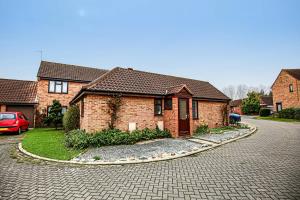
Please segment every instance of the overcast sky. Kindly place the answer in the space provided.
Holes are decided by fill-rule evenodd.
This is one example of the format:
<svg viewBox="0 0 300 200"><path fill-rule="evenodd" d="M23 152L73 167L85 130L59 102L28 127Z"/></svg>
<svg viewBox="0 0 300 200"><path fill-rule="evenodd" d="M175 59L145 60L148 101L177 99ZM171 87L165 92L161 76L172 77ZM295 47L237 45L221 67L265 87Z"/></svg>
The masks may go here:
<svg viewBox="0 0 300 200"><path fill-rule="evenodd" d="M220 89L228 85L246 84L251 86L266 85L270 86L279 72L281 68L300 68L300 0L282 0L209 0L205 1L197 0L176 1L172 0L124 0L94 1L84 0L80 1L72 0L67 1L59 0L44 1L0 0L0 78L9 78L35 80L40 60L39 50L43 50L43 60L51 61L110 69L115 66L132 67L136 69L209 81Z"/></svg>

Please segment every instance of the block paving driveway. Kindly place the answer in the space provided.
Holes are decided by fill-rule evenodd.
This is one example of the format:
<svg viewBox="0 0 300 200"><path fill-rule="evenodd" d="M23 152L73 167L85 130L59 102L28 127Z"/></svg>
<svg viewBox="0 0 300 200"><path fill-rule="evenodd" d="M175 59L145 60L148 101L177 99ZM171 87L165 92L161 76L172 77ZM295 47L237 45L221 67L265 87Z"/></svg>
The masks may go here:
<svg viewBox="0 0 300 200"><path fill-rule="evenodd" d="M248 137L196 155L179 159L154 163L118 166L77 166L48 163L38 163L30 159L13 158L15 144L0 143L0 199L300 199L300 124L286 123L267 121L262 121L246 119L258 127L258 132Z"/></svg>

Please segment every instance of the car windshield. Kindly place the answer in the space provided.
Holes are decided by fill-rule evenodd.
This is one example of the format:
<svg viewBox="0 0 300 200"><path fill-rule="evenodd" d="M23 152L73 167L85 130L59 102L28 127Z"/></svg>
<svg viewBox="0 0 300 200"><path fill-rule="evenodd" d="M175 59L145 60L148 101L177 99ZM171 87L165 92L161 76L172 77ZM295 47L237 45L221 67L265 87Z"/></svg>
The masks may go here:
<svg viewBox="0 0 300 200"><path fill-rule="evenodd" d="M0 120L12 119L16 119L16 115L12 113L0 113Z"/></svg>

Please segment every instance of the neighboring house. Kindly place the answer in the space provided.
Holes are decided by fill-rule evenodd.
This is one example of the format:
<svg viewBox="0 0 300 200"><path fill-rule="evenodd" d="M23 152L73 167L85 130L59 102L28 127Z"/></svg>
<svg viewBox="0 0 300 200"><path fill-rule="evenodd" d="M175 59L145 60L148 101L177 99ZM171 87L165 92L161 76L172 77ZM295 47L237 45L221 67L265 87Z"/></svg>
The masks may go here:
<svg viewBox="0 0 300 200"><path fill-rule="evenodd" d="M10 111L19 111L24 113L27 118L28 118L30 123L30 127L34 127L34 112L36 105L37 107L36 93L37 83L34 81L12 80L13 79L0 79L0 110L1 112Z"/></svg>
<svg viewBox="0 0 300 200"><path fill-rule="evenodd" d="M282 109L294 107L300 107L300 69L282 69L272 86L273 100L274 108L275 108L277 112L282 110Z"/></svg>
<svg viewBox="0 0 300 200"><path fill-rule="evenodd" d="M232 113L236 113L242 115L243 115L242 107L242 103L243 99L237 99L239 100L235 100L231 101L229 105L230 105L230 109ZM267 108L271 110L272 112L273 110L273 100L272 96L261 96L260 99L260 107L263 108Z"/></svg>
<svg viewBox="0 0 300 200"><path fill-rule="evenodd" d="M227 115L228 105L230 99L208 82L140 71L130 68L126 69L117 67L107 72L86 86L83 86L79 93L74 97L71 103L79 105L81 114L80 127L88 132L95 132L107 128L110 121L110 116L108 112L107 100L114 94L121 94L122 104L115 127L122 130L129 130L159 127L169 129L174 137L187 135L191 135L197 126L204 122L211 127L222 126Z"/></svg>
<svg viewBox="0 0 300 200"><path fill-rule="evenodd" d="M38 110L42 115L42 113L47 114L52 103L54 99L58 100L62 105L63 109L63 113L68 109L69 103L76 94L80 91L81 87L89 83L100 76L104 74L108 70L71 65L42 61L39 68L37 76L37 90Z"/></svg>

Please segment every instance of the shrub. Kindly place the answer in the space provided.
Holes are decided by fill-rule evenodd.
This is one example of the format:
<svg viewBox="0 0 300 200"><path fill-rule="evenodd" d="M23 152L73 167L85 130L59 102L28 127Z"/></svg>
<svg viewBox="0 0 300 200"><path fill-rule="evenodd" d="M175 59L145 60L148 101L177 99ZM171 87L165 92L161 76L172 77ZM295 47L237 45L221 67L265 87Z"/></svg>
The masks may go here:
<svg viewBox="0 0 300 200"><path fill-rule="evenodd" d="M76 149L82 149L87 148L90 144L90 139L91 135L86 133L85 131L79 130L74 130L65 134L65 144L68 148L69 147Z"/></svg>
<svg viewBox="0 0 300 200"><path fill-rule="evenodd" d="M294 119L299 120L300 120L300 108L295 108L294 115Z"/></svg>
<svg viewBox="0 0 300 200"><path fill-rule="evenodd" d="M202 134L209 133L209 129L207 124L203 124L199 126L198 125L195 131L193 131L197 134Z"/></svg>
<svg viewBox="0 0 300 200"><path fill-rule="evenodd" d="M270 116L271 114L271 110L266 108L261 108L259 114L262 118L263 117Z"/></svg>
<svg viewBox="0 0 300 200"><path fill-rule="evenodd" d="M127 145L134 144L140 141L161 138L171 137L170 131L164 130L159 130L158 128L154 129L150 129L146 128L147 129L132 131L134 132L124 132L120 130L116 129L111 129L103 130L94 134L89 134L83 131L79 130L74 130L67 133L66 136L65 143L67 147L73 147L71 148L81 149L89 147L98 147L112 145Z"/></svg>
<svg viewBox="0 0 300 200"><path fill-rule="evenodd" d="M279 114L279 118L294 119L294 117L295 109L293 108L289 108L281 110L278 114Z"/></svg>
<svg viewBox="0 0 300 200"><path fill-rule="evenodd" d="M260 107L260 98L259 93L254 92L250 92L247 94L247 98L242 101L242 110L244 114L255 114L259 113Z"/></svg>
<svg viewBox="0 0 300 200"><path fill-rule="evenodd" d="M68 132L72 130L77 129L79 128L80 118L80 112L78 106L71 106L68 110L64 115L63 120L63 126L66 132Z"/></svg>
<svg viewBox="0 0 300 200"><path fill-rule="evenodd" d="M62 106L58 100L53 100L53 102L48 113L48 115L49 116L45 117L44 122L47 126L51 126L49 125L53 124L57 130L59 124L60 126L62 123L62 117L63 119L62 110Z"/></svg>

